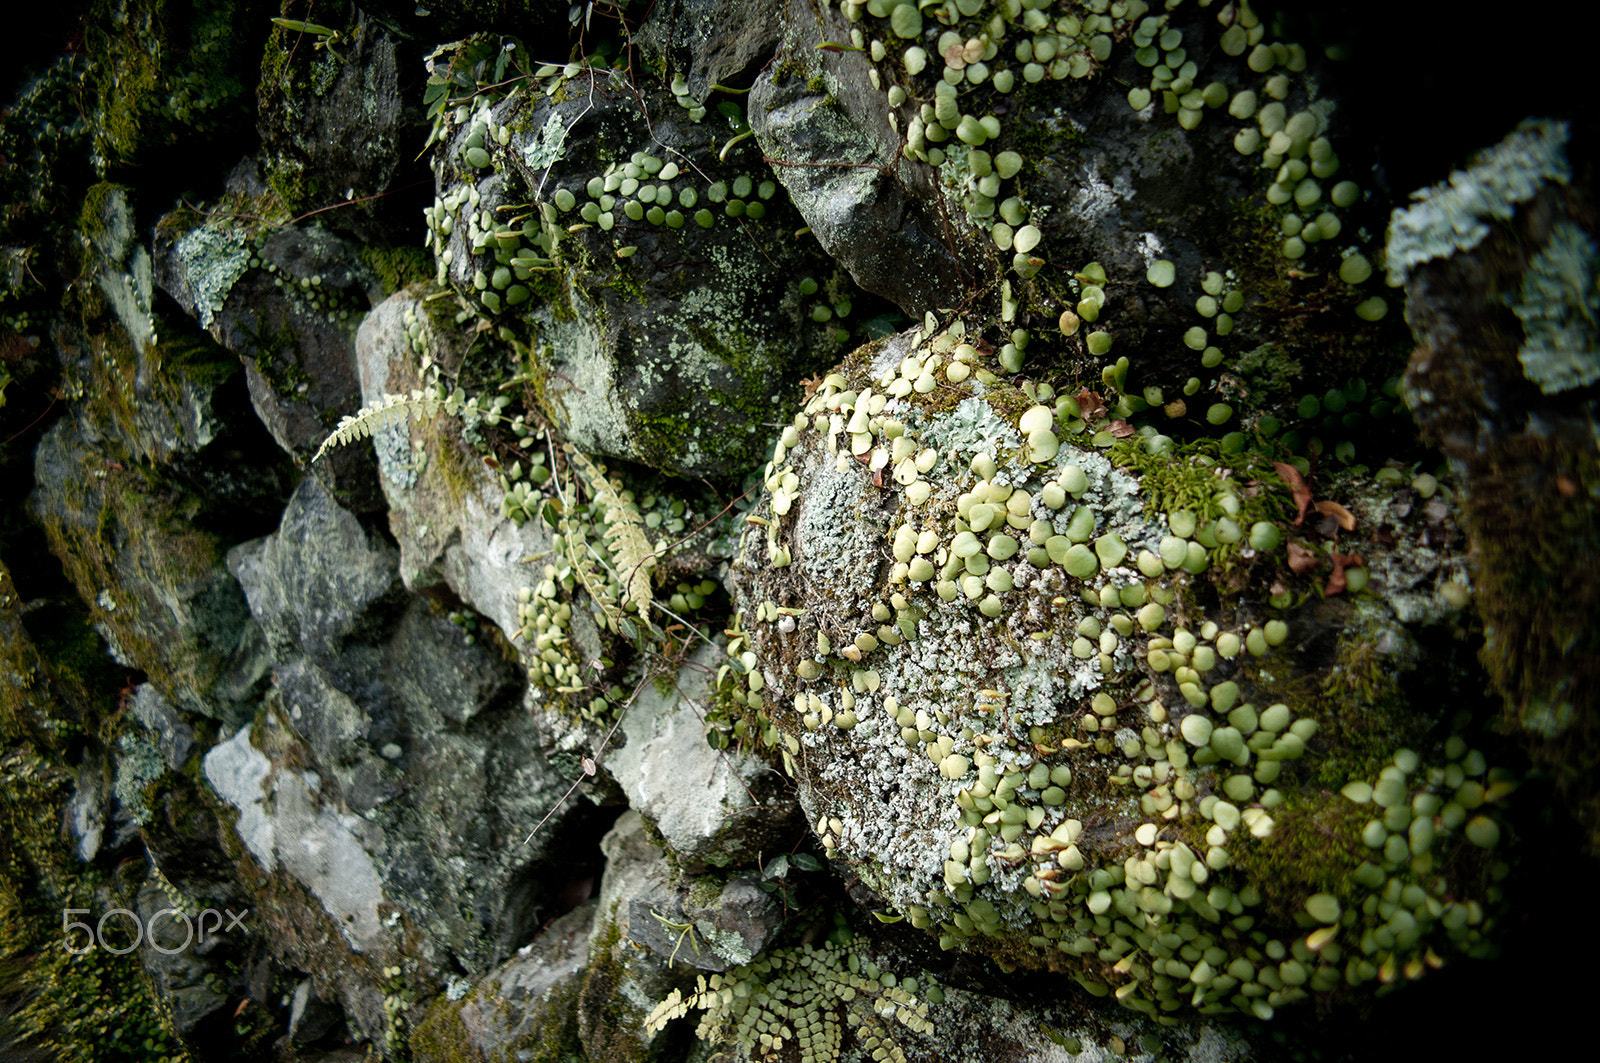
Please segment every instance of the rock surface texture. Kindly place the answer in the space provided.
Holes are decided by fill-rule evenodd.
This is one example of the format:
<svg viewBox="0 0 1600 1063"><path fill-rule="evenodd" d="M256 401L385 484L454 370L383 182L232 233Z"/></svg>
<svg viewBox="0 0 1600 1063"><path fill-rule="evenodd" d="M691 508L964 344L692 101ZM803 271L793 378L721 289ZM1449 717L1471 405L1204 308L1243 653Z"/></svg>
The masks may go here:
<svg viewBox="0 0 1600 1063"><path fill-rule="evenodd" d="M1374 1059L1493 1052L1501 1035L1457 1018L1480 1011L1576 1026L1584 984L1548 972L1600 945L1580 902L1600 845L1597 570L1600 230L1593 196L1597 135L1557 13L1540 13L1541 72L1511 71L1496 42L1441 4L1398 12L1214 0L682 0L641 4L101 0L55 17L20 53L0 122L0 814L0 965L8 972L0 1055L16 1059L500 1063Z"/></svg>

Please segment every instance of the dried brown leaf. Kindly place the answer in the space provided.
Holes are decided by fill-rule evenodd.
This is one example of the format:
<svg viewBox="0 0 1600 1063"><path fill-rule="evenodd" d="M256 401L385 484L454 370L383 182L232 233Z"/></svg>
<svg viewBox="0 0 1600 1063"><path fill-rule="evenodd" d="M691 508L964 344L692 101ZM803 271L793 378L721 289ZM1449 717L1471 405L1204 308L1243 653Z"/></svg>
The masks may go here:
<svg viewBox="0 0 1600 1063"><path fill-rule="evenodd" d="M1347 588L1346 567L1362 564L1362 558L1358 555L1345 555L1335 552L1332 556L1333 568L1324 590L1325 596L1333 596L1341 593Z"/></svg>
<svg viewBox="0 0 1600 1063"><path fill-rule="evenodd" d="M1337 522L1340 528L1346 531L1353 531L1356 523L1356 518L1347 508L1336 502L1324 500L1315 503L1315 508L1319 514L1334 518Z"/></svg>
<svg viewBox="0 0 1600 1063"><path fill-rule="evenodd" d="M1320 561L1317 555L1311 550L1296 542L1290 542L1288 548L1288 564L1292 572L1298 575L1302 575L1319 567Z"/></svg>
<svg viewBox="0 0 1600 1063"><path fill-rule="evenodd" d="M1273 466L1290 490L1297 509L1297 514L1292 526L1300 526L1312 501L1311 491L1298 470L1292 465L1281 462L1273 462Z"/></svg>

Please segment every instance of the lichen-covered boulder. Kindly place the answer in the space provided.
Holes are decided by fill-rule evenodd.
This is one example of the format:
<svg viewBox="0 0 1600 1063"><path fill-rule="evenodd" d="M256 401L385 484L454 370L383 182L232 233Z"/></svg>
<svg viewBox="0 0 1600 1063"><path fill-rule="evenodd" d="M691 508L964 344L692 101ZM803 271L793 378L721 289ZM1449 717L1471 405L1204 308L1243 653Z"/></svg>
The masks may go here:
<svg viewBox="0 0 1600 1063"><path fill-rule="evenodd" d="M1292 522L1296 495L1258 451L1220 451L1136 437L1119 444L1087 402L998 379L961 321L930 336L919 332L864 349L827 379L779 440L736 576L744 632L729 652L745 673L735 693L766 722L822 844L875 892L883 909L937 933L944 948L978 949L1004 964L1072 972L1087 988L1148 1012L1243 1010L1266 1016L1290 1001L1414 977L1445 956L1479 951L1497 890L1485 883L1505 822L1497 807L1515 784L1453 730L1466 725L1435 700L1406 697L1396 680L1415 660L1420 629L1447 619L1458 599L1459 541L1420 512L1407 522L1371 494L1328 510L1353 528L1384 520L1399 533L1365 539L1338 598L1281 590L1270 601L1241 593L1308 548ZM936 373L938 390L906 386Z"/></svg>

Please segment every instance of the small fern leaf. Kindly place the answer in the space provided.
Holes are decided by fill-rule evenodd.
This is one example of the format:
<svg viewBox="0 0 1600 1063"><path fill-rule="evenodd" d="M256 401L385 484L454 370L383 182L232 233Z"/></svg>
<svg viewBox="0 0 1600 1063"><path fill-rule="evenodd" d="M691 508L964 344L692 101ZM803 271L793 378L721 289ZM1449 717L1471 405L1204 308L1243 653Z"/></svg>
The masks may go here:
<svg viewBox="0 0 1600 1063"><path fill-rule="evenodd" d="M593 498L604 508L605 527L603 536L615 564L622 589L622 604L636 613L642 626L649 628L649 611L653 600L652 577L656 562L654 550L645 533L643 519L635 502L621 494L620 485L608 479L603 469L577 450L569 448L569 454L575 466L580 470Z"/></svg>
<svg viewBox="0 0 1600 1063"><path fill-rule="evenodd" d="M312 462L319 460L326 452L370 436L385 426L401 421L412 415L422 415L435 412L445 405L443 398L435 390L415 389L408 395L387 394L376 403L342 419L331 434L325 439L313 457Z"/></svg>

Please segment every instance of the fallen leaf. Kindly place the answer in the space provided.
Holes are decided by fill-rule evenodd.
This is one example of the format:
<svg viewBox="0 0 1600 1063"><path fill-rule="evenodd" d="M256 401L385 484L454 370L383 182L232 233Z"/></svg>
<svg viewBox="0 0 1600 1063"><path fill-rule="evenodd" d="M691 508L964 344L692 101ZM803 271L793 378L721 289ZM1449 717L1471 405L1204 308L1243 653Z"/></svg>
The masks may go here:
<svg viewBox="0 0 1600 1063"><path fill-rule="evenodd" d="M1307 573L1320 566L1320 561L1314 552L1298 543L1291 542L1288 547L1288 563L1291 571L1298 575Z"/></svg>
<svg viewBox="0 0 1600 1063"><path fill-rule="evenodd" d="M1354 515L1345 507L1338 503L1324 500L1315 503L1315 508L1319 514L1335 518L1340 528L1346 531L1353 531L1356 523Z"/></svg>
<svg viewBox="0 0 1600 1063"><path fill-rule="evenodd" d="M805 396L807 400L813 397L818 389L823 385L823 378L820 373L804 379L801 382L805 392Z"/></svg>
<svg viewBox="0 0 1600 1063"><path fill-rule="evenodd" d="M967 64L964 44L957 42L946 48L942 54L947 66L957 70L963 69Z"/></svg>
<svg viewBox="0 0 1600 1063"><path fill-rule="evenodd" d="M1273 462L1273 466L1290 490L1297 509L1297 515L1292 526L1300 526L1312 501L1312 495L1298 469L1292 465L1281 462Z"/></svg>
<svg viewBox="0 0 1600 1063"><path fill-rule="evenodd" d="M1079 407L1081 419L1088 425L1105 414L1106 408L1100 394L1085 387L1081 389L1076 397Z"/></svg>
<svg viewBox="0 0 1600 1063"><path fill-rule="evenodd" d="M1341 593L1348 587L1345 572L1347 566L1359 565L1363 562L1359 555L1344 555L1336 552L1332 555L1333 569L1325 587L1325 596L1333 596Z"/></svg>
<svg viewBox="0 0 1600 1063"><path fill-rule="evenodd" d="M1120 419L1112 421L1108 426L1108 429L1113 436L1118 439L1127 438L1135 434L1135 430L1127 421Z"/></svg>

